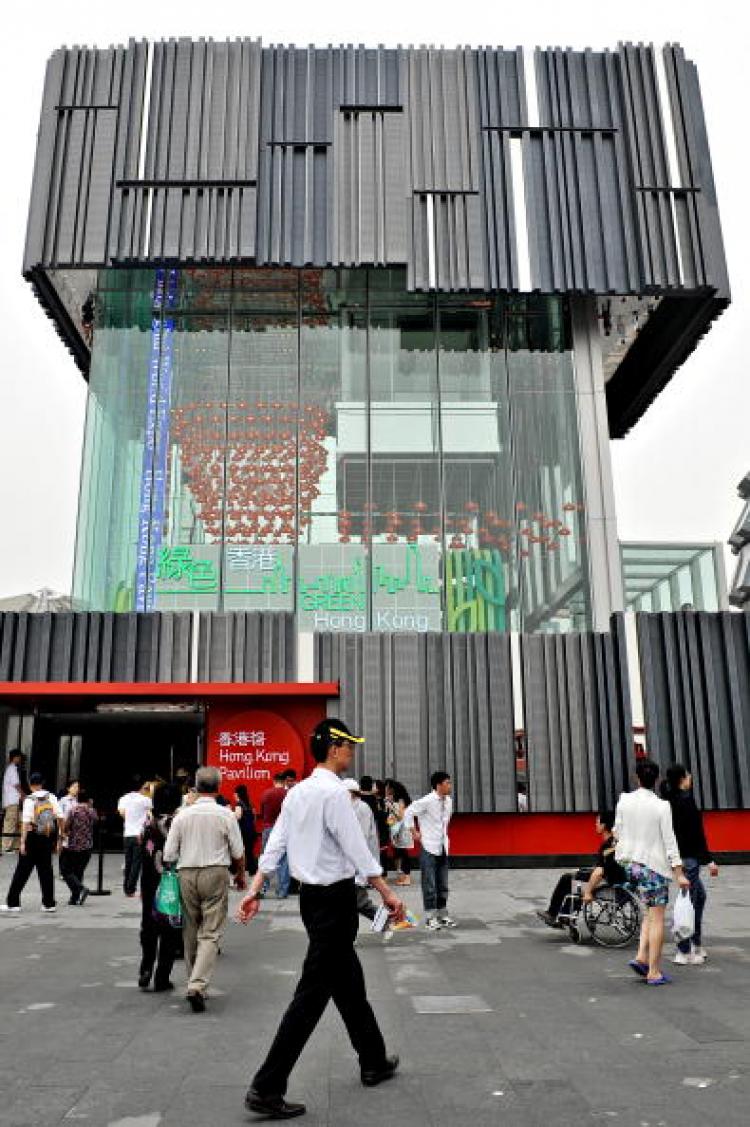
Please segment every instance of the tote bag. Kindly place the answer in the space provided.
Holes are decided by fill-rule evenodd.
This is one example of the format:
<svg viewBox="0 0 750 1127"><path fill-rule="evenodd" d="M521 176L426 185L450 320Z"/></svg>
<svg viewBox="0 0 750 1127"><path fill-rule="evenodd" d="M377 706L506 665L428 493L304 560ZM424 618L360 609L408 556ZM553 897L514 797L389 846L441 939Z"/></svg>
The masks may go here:
<svg viewBox="0 0 750 1127"><path fill-rule="evenodd" d="M154 903L154 915L156 919L164 922L175 928L182 928L182 913L179 880L177 873L171 869L163 871L157 890Z"/></svg>

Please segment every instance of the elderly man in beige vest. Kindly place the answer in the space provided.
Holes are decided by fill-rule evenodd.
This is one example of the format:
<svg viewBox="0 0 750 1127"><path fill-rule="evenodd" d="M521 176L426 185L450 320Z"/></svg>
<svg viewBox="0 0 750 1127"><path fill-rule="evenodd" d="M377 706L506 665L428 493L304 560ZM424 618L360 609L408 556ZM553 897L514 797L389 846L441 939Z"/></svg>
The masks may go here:
<svg viewBox="0 0 750 1127"><path fill-rule="evenodd" d="M234 882L238 889L245 889L244 848L237 820L230 807L222 807L216 803L222 776L216 767L201 767L196 774L197 799L193 804L182 808L174 819L168 835L163 854L164 863L176 863L179 877L184 919L183 926L186 969L188 974L187 999L194 1013L204 1012L206 995L218 953L220 940L227 921L230 866L235 870Z"/></svg>

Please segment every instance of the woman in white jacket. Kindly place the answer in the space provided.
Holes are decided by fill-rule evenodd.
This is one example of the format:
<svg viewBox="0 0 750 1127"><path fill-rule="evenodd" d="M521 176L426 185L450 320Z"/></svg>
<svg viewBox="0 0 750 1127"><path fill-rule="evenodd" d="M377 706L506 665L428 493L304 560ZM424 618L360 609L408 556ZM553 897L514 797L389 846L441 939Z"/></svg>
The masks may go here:
<svg viewBox="0 0 750 1127"><path fill-rule="evenodd" d="M650 759L638 760L636 770L639 786L635 791L622 794L617 805L614 832L617 842L615 857L626 871L644 906L638 953L629 966L651 986L662 985L672 980L661 971L661 959L664 940L664 918L669 896L669 882L673 875L680 888L689 888L689 882L685 876L673 829L670 804L656 796L655 789L660 767Z"/></svg>

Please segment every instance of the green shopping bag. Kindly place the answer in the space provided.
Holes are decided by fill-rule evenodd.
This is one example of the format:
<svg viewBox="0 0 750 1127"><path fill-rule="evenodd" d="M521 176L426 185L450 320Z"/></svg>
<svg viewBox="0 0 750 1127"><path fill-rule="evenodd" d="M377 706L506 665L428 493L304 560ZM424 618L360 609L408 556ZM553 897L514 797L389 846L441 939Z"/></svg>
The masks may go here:
<svg viewBox="0 0 750 1127"><path fill-rule="evenodd" d="M178 874L172 869L166 869L162 874L156 894L154 903L153 914L157 921L164 922L175 928L182 928L182 912Z"/></svg>

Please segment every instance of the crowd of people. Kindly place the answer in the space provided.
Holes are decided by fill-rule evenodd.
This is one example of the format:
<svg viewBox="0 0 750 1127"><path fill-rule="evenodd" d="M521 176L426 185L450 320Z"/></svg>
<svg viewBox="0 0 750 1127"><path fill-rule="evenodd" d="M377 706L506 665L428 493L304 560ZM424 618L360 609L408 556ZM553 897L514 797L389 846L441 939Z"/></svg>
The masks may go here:
<svg viewBox="0 0 750 1127"><path fill-rule="evenodd" d="M230 883L245 894L237 909L238 922L247 923L256 915L275 878L278 899L297 893L309 945L298 986L265 1060L256 1073L246 1099L246 1108L279 1119L304 1114L305 1106L285 1101L288 1077L330 999L338 1008L360 1062L362 1083L371 1086L393 1077L399 1058L388 1053L370 1004L355 947L358 914L377 924L379 916L398 926L407 911L396 890L411 883L412 856L418 847L425 928L433 930L458 926L448 911L449 828L453 810L451 776L443 770L432 773L429 792L413 801L401 781L349 776L355 746L363 741L340 720L326 720L317 726L310 741L315 770L300 783L292 770L276 774L255 809L245 786L237 785L231 803L221 793L222 773L214 767L200 767L192 780L184 770L171 783L136 780L117 804L123 824L123 893L141 898L139 987L160 992L175 989L171 977L176 958L185 958L187 1002L194 1013L204 1012L228 915ZM666 910L671 879L692 899L695 921L693 936L679 941L673 961L686 966L705 962L702 925L706 896L700 870L718 871L709 850L689 771L678 763L668 768L658 795L659 767L649 759L636 762L637 789L622 794L615 811L601 811L595 824L602 842L593 867L562 875L540 919L553 928L576 881L583 883L582 901L592 901L601 885L627 885L636 892L644 908L638 950L629 965L649 986L670 982L662 967ZM97 814L82 782L73 779L59 798L50 792L37 772L25 777L23 756L12 752L3 779L3 849L19 853L2 912L19 913L21 894L33 870L38 871L43 912L55 912L53 857L59 853L60 875L69 888L71 906L83 907L89 893L84 877L92 853ZM178 911L166 913L160 905L161 888L170 875L179 884ZM380 895L381 908L371 899L371 890Z"/></svg>

